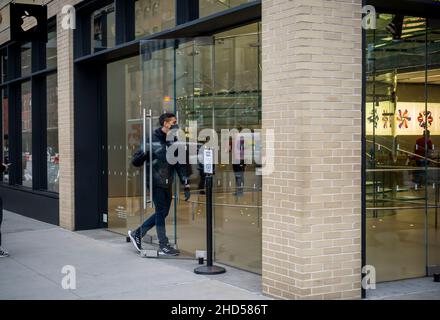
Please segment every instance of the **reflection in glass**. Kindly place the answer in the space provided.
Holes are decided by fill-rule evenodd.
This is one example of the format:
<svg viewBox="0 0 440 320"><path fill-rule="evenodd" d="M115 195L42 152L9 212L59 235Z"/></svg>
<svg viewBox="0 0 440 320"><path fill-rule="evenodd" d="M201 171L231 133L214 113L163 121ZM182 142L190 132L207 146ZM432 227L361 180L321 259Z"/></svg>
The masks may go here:
<svg viewBox="0 0 440 320"><path fill-rule="evenodd" d="M31 56L31 43L27 43L21 46L21 76L23 77L28 76L30 75L32 71Z"/></svg>
<svg viewBox="0 0 440 320"><path fill-rule="evenodd" d="M58 131L58 107L57 84L57 73L48 76L46 80L47 94L47 187L48 191L59 192L59 154Z"/></svg>
<svg viewBox="0 0 440 320"><path fill-rule="evenodd" d="M57 40L56 25L54 22L53 24L48 26L48 41L46 45L46 68L53 68L57 67Z"/></svg>
<svg viewBox="0 0 440 320"><path fill-rule="evenodd" d="M22 173L22 185L31 188L32 186L32 121L31 96L32 98L31 89L31 82L26 82L21 85L21 127L22 143L21 147Z"/></svg>
<svg viewBox="0 0 440 320"><path fill-rule="evenodd" d="M367 264L375 266L378 281L387 281L422 276L426 274L429 252L439 248L438 234L432 226L439 205L438 196L438 168L440 158L437 147L440 142L440 109L438 84L435 76L439 71L438 63L430 65L427 70L425 65L429 56L429 52L438 53L440 43L437 34L430 31L424 18L380 13L377 18L377 30L367 30L366 58L367 62L367 100L365 108L366 146L366 174Z"/></svg>
<svg viewBox="0 0 440 320"><path fill-rule="evenodd" d="M135 57L108 64L107 68L108 86L107 124L108 144L107 152L108 158L108 229L127 235L128 228L132 230L139 225L142 202L142 184L143 180L142 171L131 165L131 156L140 147L142 140L142 115L140 105L141 86L140 82L139 58Z"/></svg>
<svg viewBox="0 0 440 320"><path fill-rule="evenodd" d="M175 19L176 13L175 4L175 0L164 0L160 1L152 0L136 0L135 5L135 35L137 39L171 28L175 26Z"/></svg>
<svg viewBox="0 0 440 320"><path fill-rule="evenodd" d="M200 0L199 3L199 7L200 17L204 17L212 14L226 10L246 3L256 1L254 0Z"/></svg>
<svg viewBox="0 0 440 320"><path fill-rule="evenodd" d="M116 33L115 24L115 11L114 4L111 4L94 12L91 17L92 35L92 53L101 51L115 46Z"/></svg>

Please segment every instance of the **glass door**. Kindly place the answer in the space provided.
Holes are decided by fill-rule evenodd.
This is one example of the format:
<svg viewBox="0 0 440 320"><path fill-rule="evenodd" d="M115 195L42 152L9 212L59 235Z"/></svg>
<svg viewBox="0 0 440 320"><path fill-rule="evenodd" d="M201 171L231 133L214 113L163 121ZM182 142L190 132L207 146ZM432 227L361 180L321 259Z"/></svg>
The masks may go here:
<svg viewBox="0 0 440 320"><path fill-rule="evenodd" d="M168 60L174 56L172 47L167 50L151 51L152 57L149 73L142 73L142 65L138 56L111 63L107 67L107 123L108 195L108 229L112 231L126 235L128 230L136 230L154 211L151 184L152 159L147 160L142 167L138 168L132 165L133 156L137 150L141 149L149 151L154 130L159 127L159 116L165 112L174 112L174 107L170 102L173 90L173 64ZM167 219L167 235L171 244L175 244L175 226L174 219ZM143 237L144 243L158 243L156 232L154 228ZM143 83L149 87L150 91L143 97ZM164 95L163 99L156 99L159 92ZM169 215L174 216L174 207L173 205ZM152 158L152 152L146 153Z"/></svg>
<svg viewBox="0 0 440 320"><path fill-rule="evenodd" d="M258 166L253 159L258 148L256 141L260 141L257 130L261 128L261 103L260 24L253 24L212 36L188 39L149 40L141 42L143 82L143 108L152 110L153 117L158 116L164 112L171 112L177 115L185 152L186 168L191 184L191 197L189 201L183 201L183 186L175 178L173 210L167 220L167 230L174 230L174 238L182 252L193 256L196 250L205 250L206 242L206 229L205 210L206 202L203 165L200 161L203 148L207 145L214 149L217 156L217 162L214 180L214 256L217 261L254 272L261 273L261 176L257 175ZM159 125L153 120L153 128Z"/></svg>
<svg viewBox="0 0 440 320"><path fill-rule="evenodd" d="M141 75L138 56L107 64L107 136L108 198L108 229L112 231L126 235L128 230L132 230L139 225L143 211L143 197L144 193L143 186L143 171L131 165L132 154L141 147L143 140L143 110L141 102Z"/></svg>

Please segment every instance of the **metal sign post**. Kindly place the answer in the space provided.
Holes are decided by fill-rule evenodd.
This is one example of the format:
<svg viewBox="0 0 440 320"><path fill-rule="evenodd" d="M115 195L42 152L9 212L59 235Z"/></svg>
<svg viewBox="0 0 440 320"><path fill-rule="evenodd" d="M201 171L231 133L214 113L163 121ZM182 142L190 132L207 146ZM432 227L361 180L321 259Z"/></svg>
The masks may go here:
<svg viewBox="0 0 440 320"><path fill-rule="evenodd" d="M212 192L213 182L214 166L213 155L214 153L212 149L204 149L204 167L205 177L206 199L206 207L207 235L207 262L206 266L202 266L195 268L194 272L197 274L212 275L225 273L226 272L225 268L213 265L213 235L212 204Z"/></svg>

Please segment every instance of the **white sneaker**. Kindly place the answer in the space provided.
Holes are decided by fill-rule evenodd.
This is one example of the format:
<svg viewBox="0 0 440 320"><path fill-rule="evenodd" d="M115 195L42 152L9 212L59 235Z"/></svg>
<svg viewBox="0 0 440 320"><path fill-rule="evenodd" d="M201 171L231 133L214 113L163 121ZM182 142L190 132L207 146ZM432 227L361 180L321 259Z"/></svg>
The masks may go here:
<svg viewBox="0 0 440 320"><path fill-rule="evenodd" d="M1 247L0 248L0 258L7 257L9 256L9 254L6 250Z"/></svg>
<svg viewBox="0 0 440 320"><path fill-rule="evenodd" d="M128 233L128 235L133 245L139 253L140 251L141 253L141 240L139 236L135 234L133 235L131 230L129 230Z"/></svg>

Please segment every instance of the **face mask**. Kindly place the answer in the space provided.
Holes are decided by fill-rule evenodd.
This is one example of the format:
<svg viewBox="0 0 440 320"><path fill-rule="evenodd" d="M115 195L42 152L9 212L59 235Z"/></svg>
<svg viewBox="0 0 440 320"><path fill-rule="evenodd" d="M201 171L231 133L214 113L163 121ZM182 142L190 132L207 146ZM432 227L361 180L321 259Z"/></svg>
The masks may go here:
<svg viewBox="0 0 440 320"><path fill-rule="evenodd" d="M178 130L179 129L179 125L178 124L174 124L169 128L172 130Z"/></svg>

